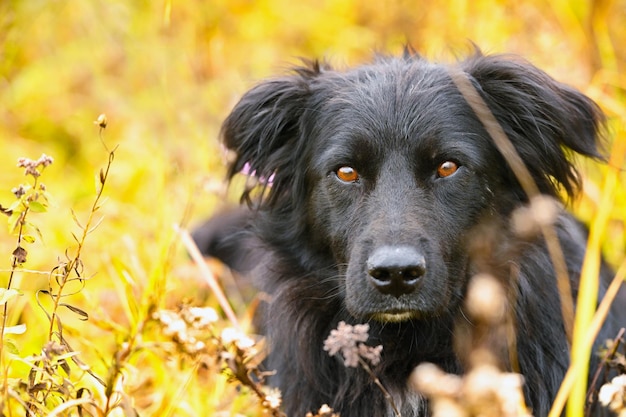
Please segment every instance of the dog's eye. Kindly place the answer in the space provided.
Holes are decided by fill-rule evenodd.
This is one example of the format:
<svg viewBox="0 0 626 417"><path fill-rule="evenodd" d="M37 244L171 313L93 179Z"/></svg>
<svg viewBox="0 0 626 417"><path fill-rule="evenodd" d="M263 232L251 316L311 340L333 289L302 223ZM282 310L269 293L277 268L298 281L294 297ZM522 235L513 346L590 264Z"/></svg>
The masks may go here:
<svg viewBox="0 0 626 417"><path fill-rule="evenodd" d="M441 178L443 178L448 177L452 175L459 169L458 164L452 161L445 161L438 166L437 171L437 176Z"/></svg>
<svg viewBox="0 0 626 417"><path fill-rule="evenodd" d="M336 171L336 175L341 181L351 183L351 182L355 182L359 180L359 175L357 171L351 167L345 166L340 168Z"/></svg>

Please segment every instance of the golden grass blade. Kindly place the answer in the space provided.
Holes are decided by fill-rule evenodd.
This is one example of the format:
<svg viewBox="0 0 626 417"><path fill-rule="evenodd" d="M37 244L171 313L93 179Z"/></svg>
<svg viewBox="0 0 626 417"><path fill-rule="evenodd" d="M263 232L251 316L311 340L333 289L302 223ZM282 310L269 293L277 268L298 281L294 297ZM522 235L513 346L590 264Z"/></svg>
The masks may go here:
<svg viewBox="0 0 626 417"><path fill-rule="evenodd" d="M620 168L626 155L626 142L621 135L617 135L609 162L609 167L604 181L601 200L596 214L591 225L586 254L582 267L574 328L574 335L572 347L572 362L577 368L577 373L568 403L567 412L567 417L582 417L586 398L589 359L594 338L589 338L589 333L596 308L599 276L601 246L610 217L613 205L613 201L619 182Z"/></svg>
<svg viewBox="0 0 626 417"><path fill-rule="evenodd" d="M177 224L173 227L179 235L183 244L198 267L202 276L205 280L215 295L222 309L233 326L239 329L240 328L237 317L232 308L226 296L223 292L213 273L211 271L206 264L197 246L186 229L181 229Z"/></svg>
<svg viewBox="0 0 626 417"><path fill-rule="evenodd" d="M580 339L588 344L588 349L590 349L608 313L609 309L626 277L626 259L621 265L598 308L595 313L584 336ZM574 360L571 364L558 392L548 417L559 417L563 409L573 387L576 381L580 379L580 369L579 362ZM588 367L588 358L584 358L583 364ZM586 395L583 393L583 401Z"/></svg>

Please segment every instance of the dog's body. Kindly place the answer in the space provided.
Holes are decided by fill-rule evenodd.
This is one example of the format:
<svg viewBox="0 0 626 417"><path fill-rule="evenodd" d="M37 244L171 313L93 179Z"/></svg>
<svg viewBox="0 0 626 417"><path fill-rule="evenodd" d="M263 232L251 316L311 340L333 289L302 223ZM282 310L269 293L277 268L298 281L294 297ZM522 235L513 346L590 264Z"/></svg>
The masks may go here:
<svg viewBox="0 0 626 417"><path fill-rule="evenodd" d="M515 322L516 355L520 372L524 375L526 402L536 416L546 415L569 364L569 350L552 262L542 236L519 238L511 231L510 218L515 209L530 201L506 161L450 76L450 67L429 63L408 53L403 58L381 58L372 64L341 73L315 63L296 69L293 75L260 83L242 98L225 122L222 131L225 145L237 155L229 170L232 177L248 163L259 178L273 178L252 216L251 229L255 256L263 259L253 272L262 289L271 295L264 325L272 347L268 365L277 371L276 383L281 390L287 415L297 417L328 404L343 417L393 415L387 400L361 368L349 368L323 350L323 342L340 321L370 324L369 345L383 344L382 360L374 370L405 417L428 415L428 402L406 386L408 377L416 365L428 361L452 373L462 373L467 365L463 353L454 348L454 327L464 320L464 300L469 279L478 272L496 273L507 287ZM598 158L597 143L603 117L595 104L577 91L559 83L528 63L510 58L477 54L454 66L454 71L464 74L483 99L524 162L540 192L557 198L562 191L573 197L579 180L566 153L573 152ZM585 234L571 216L559 208L555 226L567 263L574 298L586 243ZM614 337L626 321L625 307L614 308L598 340ZM488 240L489 256L474 247L476 240ZM603 271L599 295L604 295L611 273Z"/></svg>

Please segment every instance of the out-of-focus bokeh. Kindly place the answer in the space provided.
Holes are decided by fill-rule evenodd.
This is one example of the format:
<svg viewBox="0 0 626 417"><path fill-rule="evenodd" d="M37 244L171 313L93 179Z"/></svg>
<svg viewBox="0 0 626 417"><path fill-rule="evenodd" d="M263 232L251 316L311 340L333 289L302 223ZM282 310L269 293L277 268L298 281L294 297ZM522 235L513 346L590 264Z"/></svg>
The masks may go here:
<svg viewBox="0 0 626 417"><path fill-rule="evenodd" d="M1 0L0 5L0 202L5 207L16 199L10 190L26 180L16 161L20 157L38 158L43 152L55 159L41 177L54 201L47 213L33 213L32 219L43 236L28 246L29 258L13 284L23 294L8 305L8 324L25 323L26 333L13 336L20 356L38 353L46 339L45 313L37 305L35 291L48 286L49 272L72 246L76 228L71 210L83 222L95 197L98 173L108 160L94 121L104 112L109 123L102 136L109 149L118 146L104 194L107 199L97 213L103 222L88 238L82 256L86 285L70 300L91 315L86 323L67 316L64 328L73 347L97 374L106 376L121 345L146 331L138 325L157 308L176 305L187 298L192 304L217 304L188 262L172 225L191 227L235 197L224 191L223 157L218 140L220 123L243 92L261 78L280 73L303 58L324 58L338 68L365 62L377 53L400 53L407 42L427 58L449 61L472 51L472 41L485 52L520 54L558 79L584 91L600 104L610 118L607 154L614 142L625 141L626 99L626 0L551 1L537 0L368 1L346 0L178 0L131 1L117 0ZM119 388L144 415L217 415L221 412L257 415L209 364L194 370L169 365L162 354L151 354L148 344L126 361L126 375ZM622 186L615 196L605 248L609 260L616 265L624 258L626 197ZM586 173L586 193L572 208L587 222L593 218L600 200L604 168L589 164ZM0 284L6 288L16 238L2 226L0 240ZM9 377L22 378L29 370L18 361L4 358L3 367ZM95 395L105 398L104 389L91 388ZM247 314L244 306L236 305L242 317Z"/></svg>

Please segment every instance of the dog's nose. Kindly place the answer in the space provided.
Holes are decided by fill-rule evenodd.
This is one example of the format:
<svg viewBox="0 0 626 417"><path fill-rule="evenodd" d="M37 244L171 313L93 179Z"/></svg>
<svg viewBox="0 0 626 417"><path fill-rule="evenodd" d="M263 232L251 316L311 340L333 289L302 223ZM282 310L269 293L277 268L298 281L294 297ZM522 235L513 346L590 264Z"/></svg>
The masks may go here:
<svg viewBox="0 0 626 417"><path fill-rule="evenodd" d="M426 266L424 256L418 252L415 248L408 246L384 246L375 250L367 261L367 267L370 278L375 287L383 294L389 294L397 298L404 294L412 293L416 288L420 279L426 273Z"/></svg>

